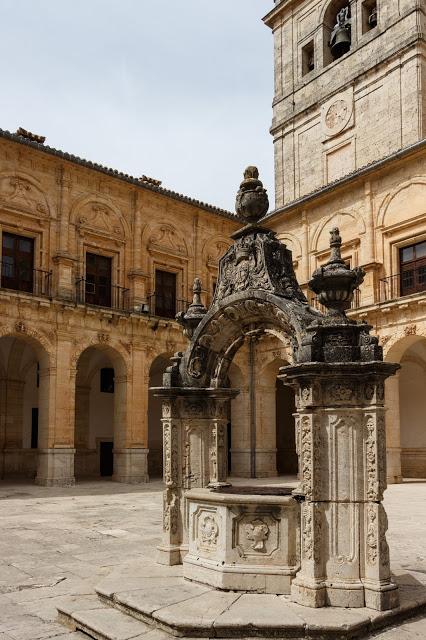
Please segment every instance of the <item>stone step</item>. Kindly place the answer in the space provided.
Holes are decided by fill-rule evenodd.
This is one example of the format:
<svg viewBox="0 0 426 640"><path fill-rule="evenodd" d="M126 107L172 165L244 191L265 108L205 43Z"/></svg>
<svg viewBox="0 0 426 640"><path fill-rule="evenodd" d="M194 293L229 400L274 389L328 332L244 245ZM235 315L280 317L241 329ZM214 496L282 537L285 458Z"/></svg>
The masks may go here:
<svg viewBox="0 0 426 640"><path fill-rule="evenodd" d="M293 603L288 596L264 594L219 591L197 584L191 583L179 577L172 576L168 579L141 577L133 583L123 580L109 581L97 590L100 601L105 606L115 607L119 613L153 629L165 639L175 636L191 638L230 638L234 640L252 638L326 638L330 640L339 640L365 637L384 627L399 623L406 618L426 611L426 586L417 582L405 584L404 579L400 584L401 605L395 610L381 612L368 609L329 608L313 609ZM148 640L149 635L143 635Z"/></svg>
<svg viewBox="0 0 426 640"><path fill-rule="evenodd" d="M99 599L88 598L67 603L58 607L59 621L72 630L80 631L95 640L143 640L166 640L170 638L168 634L100 601Z"/></svg>

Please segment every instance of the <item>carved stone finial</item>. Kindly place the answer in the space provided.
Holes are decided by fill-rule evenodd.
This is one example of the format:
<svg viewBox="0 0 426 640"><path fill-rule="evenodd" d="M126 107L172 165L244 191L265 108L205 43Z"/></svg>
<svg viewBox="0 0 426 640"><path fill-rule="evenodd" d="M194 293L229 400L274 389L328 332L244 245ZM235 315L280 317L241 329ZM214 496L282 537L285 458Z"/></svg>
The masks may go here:
<svg viewBox="0 0 426 640"><path fill-rule="evenodd" d="M184 333L187 337L191 338L196 328L203 318L207 311L201 300L202 283L199 277L195 277L193 285L193 302L190 304L186 313L182 312L178 313L176 317L177 322L183 326Z"/></svg>
<svg viewBox="0 0 426 640"><path fill-rule="evenodd" d="M193 288L193 300L192 305L196 305L198 306L202 304L201 301L201 296L202 286L201 279L197 277L194 279Z"/></svg>
<svg viewBox="0 0 426 640"><path fill-rule="evenodd" d="M340 235L338 227L334 227L330 232L330 241L331 255L329 263L332 262L344 262L341 257L341 251L342 239Z"/></svg>
<svg viewBox="0 0 426 640"><path fill-rule="evenodd" d="M256 223L267 213L269 206L269 202L266 189L264 189L263 184L259 179L259 170L254 166L248 166L244 173L244 179L237 194L236 203L236 211L238 215L250 223Z"/></svg>
<svg viewBox="0 0 426 640"><path fill-rule="evenodd" d="M330 242L331 254L330 259L326 264L315 271L309 285L310 289L318 295L318 301L327 308L327 315L335 317L337 321L345 320L346 316L345 311L350 308L352 302L354 291L364 280L365 272L362 268L358 267L351 269L344 261L341 256L341 249L342 239L339 232L339 228L335 227L330 232Z"/></svg>

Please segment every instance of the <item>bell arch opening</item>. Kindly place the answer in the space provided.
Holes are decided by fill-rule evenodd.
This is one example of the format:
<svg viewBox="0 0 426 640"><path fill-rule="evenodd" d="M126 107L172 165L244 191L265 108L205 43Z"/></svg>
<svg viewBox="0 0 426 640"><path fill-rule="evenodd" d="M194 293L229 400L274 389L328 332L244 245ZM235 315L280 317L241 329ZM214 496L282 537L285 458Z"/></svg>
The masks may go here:
<svg viewBox="0 0 426 640"><path fill-rule="evenodd" d="M228 474L230 478L272 478L280 475L287 476L289 481L295 481L297 474L297 458L295 442L295 424L293 414L295 410L294 391L279 380L278 375L281 367L289 364L291 357L287 346L274 335L266 333L255 337L245 339L229 365L228 386L233 390L238 391L238 395L229 401L227 436Z"/></svg>
<svg viewBox="0 0 426 640"><path fill-rule="evenodd" d="M324 13L323 24L323 54L324 66L327 66L347 53L351 48L353 41L353 31L351 27L351 8L349 0L332 0L327 7Z"/></svg>

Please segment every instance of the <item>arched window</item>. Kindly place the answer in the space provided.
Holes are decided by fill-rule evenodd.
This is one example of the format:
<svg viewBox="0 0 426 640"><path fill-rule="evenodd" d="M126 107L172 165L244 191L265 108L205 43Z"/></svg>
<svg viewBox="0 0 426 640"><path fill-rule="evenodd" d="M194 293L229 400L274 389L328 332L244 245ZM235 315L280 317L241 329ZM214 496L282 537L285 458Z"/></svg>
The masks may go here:
<svg viewBox="0 0 426 640"><path fill-rule="evenodd" d="M350 50L352 44L351 13L349 0L333 0L329 5L325 13L323 26L324 66L326 66L346 53Z"/></svg>

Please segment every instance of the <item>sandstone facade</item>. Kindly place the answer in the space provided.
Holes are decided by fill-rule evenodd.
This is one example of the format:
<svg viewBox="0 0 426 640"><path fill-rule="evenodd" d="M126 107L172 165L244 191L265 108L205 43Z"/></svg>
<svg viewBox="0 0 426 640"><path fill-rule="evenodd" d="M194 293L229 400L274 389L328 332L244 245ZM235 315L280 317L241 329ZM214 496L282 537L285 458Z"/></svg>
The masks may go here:
<svg viewBox="0 0 426 640"><path fill-rule="evenodd" d="M422 25L425 19L424 6L414 0L366 2L359 0L344 2L305 0L282 0L265 19L274 32L276 82L272 131L276 150L276 210L268 218L268 224L292 251L296 274L304 292L318 305L307 285L312 272L328 260L328 230L337 225L344 239L343 256L351 266L362 266L368 274L349 314L372 325L384 348L385 359L403 365L397 376L387 381L387 406L388 482L398 482L403 477L426 477L425 403L424 398L426 362L426 285L420 253L426 246L426 181L425 108L425 46ZM350 50L340 58L331 61L328 43L331 28L339 9L350 6L352 18L352 41ZM308 72L302 66L304 47L311 40L314 45L314 68ZM365 29L365 8L370 10L375 5L377 9L377 27ZM419 256L411 262L404 260L414 246ZM412 280L413 287L407 287L407 278Z"/></svg>

